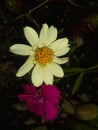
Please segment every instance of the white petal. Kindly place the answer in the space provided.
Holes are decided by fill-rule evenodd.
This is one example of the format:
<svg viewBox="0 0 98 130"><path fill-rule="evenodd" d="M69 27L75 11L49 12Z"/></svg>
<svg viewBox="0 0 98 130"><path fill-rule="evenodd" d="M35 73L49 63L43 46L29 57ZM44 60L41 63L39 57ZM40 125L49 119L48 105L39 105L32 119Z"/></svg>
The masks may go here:
<svg viewBox="0 0 98 130"><path fill-rule="evenodd" d="M54 55L59 56L61 56L65 54L70 50L68 42L68 39L66 38L61 38L63 39L59 39L54 42L50 45L50 48L53 49L54 53Z"/></svg>
<svg viewBox="0 0 98 130"><path fill-rule="evenodd" d="M63 64L69 61L69 58L68 57L64 58L60 58L54 57L53 61L58 64Z"/></svg>
<svg viewBox="0 0 98 130"><path fill-rule="evenodd" d="M29 57L23 65L21 66L16 74L17 77L21 77L25 75L27 73L32 69L34 65L33 60Z"/></svg>
<svg viewBox="0 0 98 130"><path fill-rule="evenodd" d="M43 24L43 26L40 33L40 42L45 46L46 44L46 46L50 44L51 43L56 40L57 36L57 29L53 26L52 25L49 29L47 24Z"/></svg>
<svg viewBox="0 0 98 130"><path fill-rule="evenodd" d="M32 82L34 85L34 86L38 87L42 84L44 79L43 80L44 76L44 69L37 64L34 68L32 74L31 78Z"/></svg>
<svg viewBox="0 0 98 130"><path fill-rule="evenodd" d="M11 46L10 49L11 52L17 54L26 56L24 55L30 55L33 51L32 52L32 47L27 45L21 44L15 44Z"/></svg>
<svg viewBox="0 0 98 130"><path fill-rule="evenodd" d="M44 70L44 80L45 84L48 84L46 85L51 84L52 86L53 82L53 75L47 66L46 66Z"/></svg>
<svg viewBox="0 0 98 130"><path fill-rule="evenodd" d="M39 41L37 32L32 28L27 26L25 27L24 28L24 34L27 40L31 45L32 47L37 46L38 42Z"/></svg>
<svg viewBox="0 0 98 130"><path fill-rule="evenodd" d="M41 28L39 39L40 37L40 42L43 44L45 44L46 40L47 42L48 34L48 25L47 24L43 24L42 29Z"/></svg>
<svg viewBox="0 0 98 130"><path fill-rule="evenodd" d="M52 64L48 64L48 67L50 71L51 71L54 76L59 77L63 77L64 75L63 69L57 64L55 63L50 63Z"/></svg>
<svg viewBox="0 0 98 130"><path fill-rule="evenodd" d="M48 40L47 43L48 45L57 39L57 29L53 26L52 25L49 29L48 35L48 39L46 40Z"/></svg>

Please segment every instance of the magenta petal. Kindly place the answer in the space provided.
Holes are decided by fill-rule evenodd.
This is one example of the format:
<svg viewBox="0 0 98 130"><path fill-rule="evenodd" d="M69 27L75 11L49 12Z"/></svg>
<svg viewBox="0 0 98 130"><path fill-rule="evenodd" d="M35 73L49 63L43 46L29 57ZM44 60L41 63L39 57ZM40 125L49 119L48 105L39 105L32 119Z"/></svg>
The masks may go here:
<svg viewBox="0 0 98 130"><path fill-rule="evenodd" d="M53 104L58 104L61 98L59 89L55 86L51 85L47 85L46 87L46 85L42 85L41 90L42 88L42 93L45 99L50 100L51 100L51 102L55 103Z"/></svg>
<svg viewBox="0 0 98 130"><path fill-rule="evenodd" d="M22 101L24 101L32 99L32 95L25 94L22 94L18 95L18 98Z"/></svg>
<svg viewBox="0 0 98 130"><path fill-rule="evenodd" d="M50 121L54 120L57 116L58 110L58 104L61 98L59 89L55 86L49 85L43 85L41 86L41 90L39 91L36 90L38 89L30 84L26 84L24 87L25 93L23 94L18 95L18 97L21 101L25 101L27 105L29 110L33 112L38 116L43 116L45 119L45 121Z"/></svg>
<svg viewBox="0 0 98 130"><path fill-rule="evenodd" d="M33 112L38 116L42 116L43 114L43 109L42 104L38 103L38 98L32 98L32 96L30 95L22 94L18 96L21 101L25 101L29 110Z"/></svg>
<svg viewBox="0 0 98 130"><path fill-rule="evenodd" d="M43 107L41 103L39 103L39 101L40 97L38 92L37 91L36 87L33 86L29 84L27 84L24 86L25 94L19 94L18 97L21 101L25 101L29 110L33 112L38 116L42 116L43 114Z"/></svg>
<svg viewBox="0 0 98 130"><path fill-rule="evenodd" d="M43 105L44 105L45 114L44 115L45 121L50 121L54 120L57 116L58 111L57 107L54 107L51 102L46 100L46 102L45 100Z"/></svg>
<svg viewBox="0 0 98 130"><path fill-rule="evenodd" d="M34 112L37 116L42 116L43 114L43 109L42 104L37 103L39 102L34 101L34 102L29 103L31 102L26 103L28 104L28 109L29 107L30 111Z"/></svg>
<svg viewBox="0 0 98 130"><path fill-rule="evenodd" d="M25 84L24 87L25 93L36 95L37 91L36 87L31 84Z"/></svg>

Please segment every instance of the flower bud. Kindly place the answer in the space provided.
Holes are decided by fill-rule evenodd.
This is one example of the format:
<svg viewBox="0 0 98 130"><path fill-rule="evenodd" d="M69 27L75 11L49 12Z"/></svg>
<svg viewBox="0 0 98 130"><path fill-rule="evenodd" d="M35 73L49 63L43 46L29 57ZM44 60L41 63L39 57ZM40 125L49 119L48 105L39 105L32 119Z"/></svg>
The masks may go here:
<svg viewBox="0 0 98 130"><path fill-rule="evenodd" d="M76 106L75 111L75 116L80 119L83 120L85 120L86 121L95 119L98 114L98 109L97 105L93 104L86 104L82 105Z"/></svg>

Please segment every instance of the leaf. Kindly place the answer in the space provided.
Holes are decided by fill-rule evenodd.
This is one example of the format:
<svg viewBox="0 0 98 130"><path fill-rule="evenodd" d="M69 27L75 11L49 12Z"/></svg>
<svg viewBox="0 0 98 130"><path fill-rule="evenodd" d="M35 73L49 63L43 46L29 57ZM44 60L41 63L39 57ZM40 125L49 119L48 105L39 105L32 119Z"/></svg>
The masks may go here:
<svg viewBox="0 0 98 130"><path fill-rule="evenodd" d="M13 107L17 110L24 111L28 110L27 106L23 103L20 103L16 104L12 104Z"/></svg>
<svg viewBox="0 0 98 130"><path fill-rule="evenodd" d="M87 70L91 70L96 69L98 68L98 65L94 65L96 66L92 66L88 68L87 69Z"/></svg>
<svg viewBox="0 0 98 130"><path fill-rule="evenodd" d="M65 112L69 113L70 114L74 114L74 106L65 99L64 100L64 101L61 105L62 110Z"/></svg>
<svg viewBox="0 0 98 130"><path fill-rule="evenodd" d="M24 123L26 125L31 125L36 123L35 119L31 118L27 119Z"/></svg>
<svg viewBox="0 0 98 130"><path fill-rule="evenodd" d="M47 130L47 127L45 126L40 126L38 127L37 127L31 130Z"/></svg>
<svg viewBox="0 0 98 130"><path fill-rule="evenodd" d="M67 73L71 73L76 72L80 72L84 70L84 68L74 67L70 67L72 68L67 68L64 70L66 74Z"/></svg>
<svg viewBox="0 0 98 130"><path fill-rule="evenodd" d="M90 122L92 125L98 128L98 115L95 119Z"/></svg>
<svg viewBox="0 0 98 130"><path fill-rule="evenodd" d="M72 95L74 95L79 88L83 79L84 73L84 71L82 71L78 77L75 83L72 91Z"/></svg>
<svg viewBox="0 0 98 130"><path fill-rule="evenodd" d="M77 47L77 45L73 46L72 46L69 53L72 54L76 51Z"/></svg>
<svg viewBox="0 0 98 130"><path fill-rule="evenodd" d="M69 125L72 129L73 130L98 130L98 128L95 128L97 127L90 125L92 124L88 124L84 122L81 122L81 121L70 118L67 119L68 123L68 127Z"/></svg>

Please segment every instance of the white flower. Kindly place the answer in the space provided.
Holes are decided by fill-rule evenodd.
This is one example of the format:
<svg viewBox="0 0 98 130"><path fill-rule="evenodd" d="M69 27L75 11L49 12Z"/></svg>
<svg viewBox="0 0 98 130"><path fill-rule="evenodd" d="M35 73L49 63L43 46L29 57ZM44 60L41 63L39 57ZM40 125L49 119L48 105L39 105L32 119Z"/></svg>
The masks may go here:
<svg viewBox="0 0 98 130"><path fill-rule="evenodd" d="M53 84L53 76L59 77L63 77L64 75L63 69L61 68L59 64L63 64L67 62L68 62L68 57L64 58L61 58L59 57L65 54L69 51L68 39L67 38L63 38L56 40L57 38L57 29L53 26L52 26L49 28L47 24L43 24L42 28L40 32L39 37L36 31L32 28L27 26L24 28L24 34L26 38L30 45L20 44L16 44L11 46L10 49L11 52L17 54L25 56L28 56L28 58L25 63L21 66L16 74L17 77L19 77L23 76L27 73L33 68L31 78L32 83L37 87L41 85L43 82L48 85L49 84Z"/></svg>

